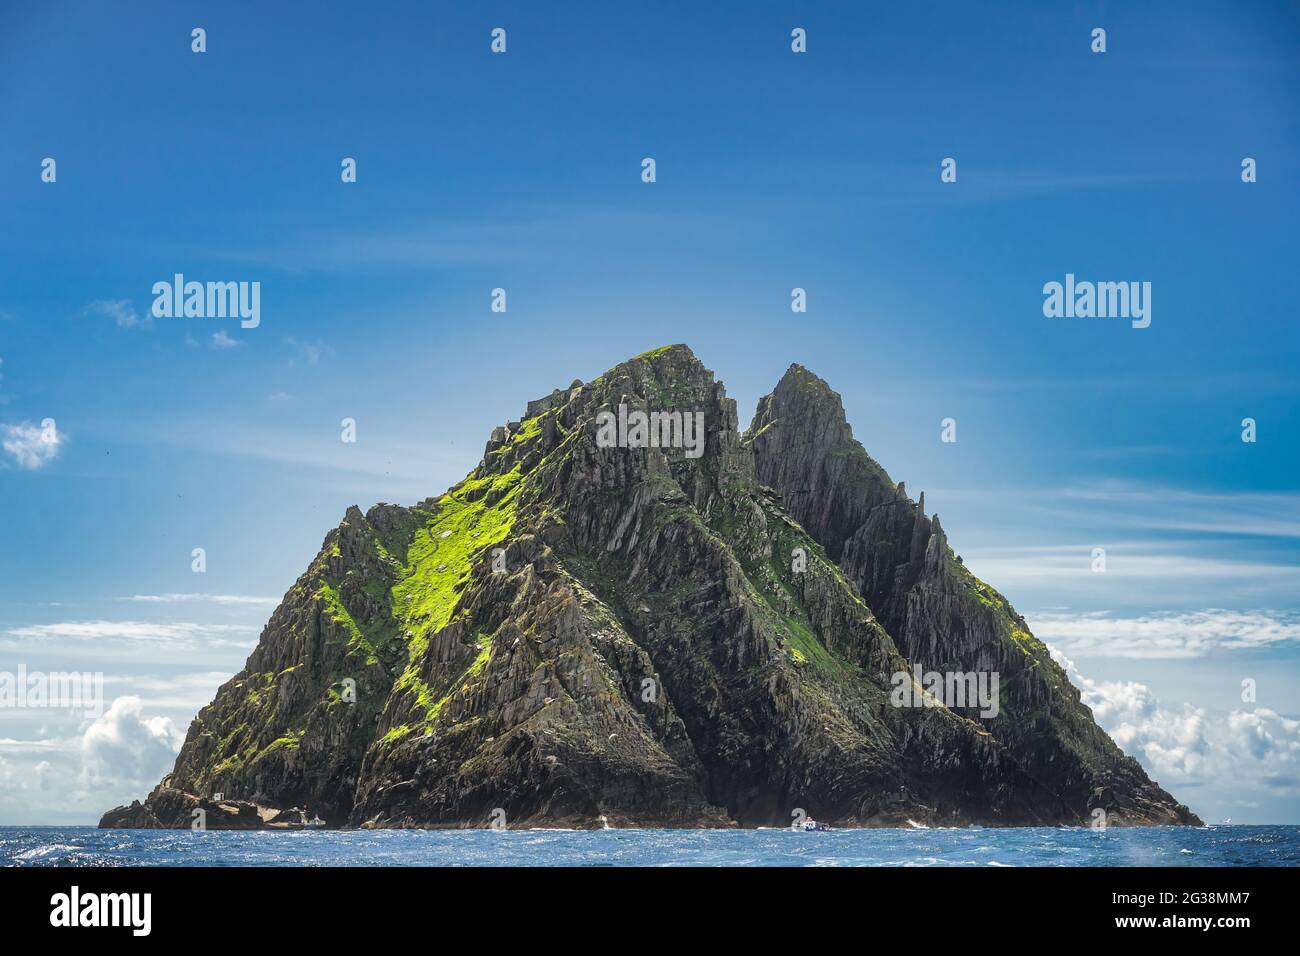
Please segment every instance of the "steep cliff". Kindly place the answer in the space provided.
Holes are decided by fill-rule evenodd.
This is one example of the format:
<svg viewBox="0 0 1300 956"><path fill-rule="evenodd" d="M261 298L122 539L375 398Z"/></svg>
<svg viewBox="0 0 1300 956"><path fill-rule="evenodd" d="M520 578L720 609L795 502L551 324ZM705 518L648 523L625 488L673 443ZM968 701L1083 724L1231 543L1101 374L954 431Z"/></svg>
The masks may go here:
<svg viewBox="0 0 1300 956"><path fill-rule="evenodd" d="M799 365L792 365L772 393L761 400L745 441L753 448L759 481L782 494L787 511L817 539L869 605L909 662L927 669L998 672L1002 694L998 716L983 723L1033 778L1049 783L1073 813L1084 817L1102 808L1110 821L1194 823L1197 818L1149 780L1136 761L1125 755L1101 729L1045 646L1031 635L1025 621L1002 595L970 573L948 544L937 514L924 514L924 494L915 503L854 438L839 396L821 379Z"/></svg>
<svg viewBox="0 0 1300 956"><path fill-rule="evenodd" d="M414 505L351 509L273 615L246 666L195 719L173 772L144 804L109 812L101 826L189 826L180 809L221 794L233 809L217 819L252 819L238 801L250 802L266 818L302 806L336 826L612 825L711 826L787 825L799 812L842 825L1083 823L1098 804L1117 814L1111 822L1182 822L1192 819L1113 746L1005 601L960 571L935 523L919 517L865 454L829 478L781 455L852 450L846 424L808 409L805 424L823 433L797 437L779 387L743 441L733 401L685 345L653 351L529 405L523 418L495 429L479 467L448 493ZM897 707L890 696L916 647L943 651L924 662L1007 666L1019 727L1006 706L994 722L944 706ZM639 412L656 413L652 446L645 431L625 427ZM961 627L961 640L926 632L919 622L935 616L935 629ZM897 539L904 517L912 522L905 548ZM597 439L615 417L614 442ZM832 498L806 494L811 479ZM683 428L701 422L702 444Z"/></svg>

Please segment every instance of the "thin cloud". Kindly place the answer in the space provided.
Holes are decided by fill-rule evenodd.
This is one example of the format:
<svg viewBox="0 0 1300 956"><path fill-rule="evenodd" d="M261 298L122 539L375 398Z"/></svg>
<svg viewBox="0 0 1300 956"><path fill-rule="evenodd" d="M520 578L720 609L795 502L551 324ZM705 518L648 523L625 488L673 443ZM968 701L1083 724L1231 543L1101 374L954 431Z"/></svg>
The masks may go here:
<svg viewBox="0 0 1300 956"><path fill-rule="evenodd" d="M73 742L66 739L45 737L40 739L32 740L17 739L10 737L0 737L0 750L7 753L40 752L58 751L68 749Z"/></svg>
<svg viewBox="0 0 1300 956"><path fill-rule="evenodd" d="M339 431L330 423L313 432L273 427L258 423L207 423L152 430L138 435L141 441L163 441L173 446L213 453L310 467L314 470L326 469L409 481L421 489L420 496L429 494L428 488L438 485L437 474L462 475L474 466L463 452L429 442L386 438L369 435L364 442L346 444L339 441Z"/></svg>
<svg viewBox="0 0 1300 956"><path fill-rule="evenodd" d="M1284 612L1208 609L1192 612L1164 612L1117 618L1104 611L1077 614L1057 612L1026 615L1035 636L1067 653L1082 656L1146 659L1187 659L1202 658L1214 652L1250 650L1300 642L1300 615Z"/></svg>
<svg viewBox="0 0 1300 956"><path fill-rule="evenodd" d="M229 670L177 674L168 676L144 675L105 675L104 682L106 688L122 687L129 694L140 697L146 707L156 710L170 710L195 712L212 701L218 688L232 678Z"/></svg>
<svg viewBox="0 0 1300 956"><path fill-rule="evenodd" d="M515 209L491 222L434 220L395 225L368 232L312 232L275 247L256 248L245 245L235 248L190 247L181 251L169 245L168 253L184 252L233 263L305 273L397 272L431 267L550 261L559 250L590 241L593 235L621 237L638 245L647 234L677 235L685 228L698 235L707 230L723 230L732 219L726 209L706 214L698 211L653 212L619 207L605 207L576 211L543 203L521 211Z"/></svg>
<svg viewBox="0 0 1300 956"><path fill-rule="evenodd" d="M974 489L933 489L927 498L980 502L1013 496L1020 506L1059 527L1064 522L1094 526L1100 522L1131 534L1153 531L1190 532L1248 537L1300 538L1300 494L1293 491L1257 492L1198 491L1174 487L1113 482L1098 482L1059 489L1024 488ZM1157 446L1141 449L1125 449L1096 452L1099 456L1130 453L1161 454Z"/></svg>
<svg viewBox="0 0 1300 956"><path fill-rule="evenodd" d="M186 622L164 623L129 621L90 620L86 621L68 621L49 624L31 625L7 629L3 633L11 639L26 641L69 641L123 642L137 644L166 644L202 641L209 644L227 641L234 636L245 636L257 631L253 628L241 625L206 624Z"/></svg>
<svg viewBox="0 0 1300 956"><path fill-rule="evenodd" d="M1117 485L1100 485L1066 490L1061 496L1064 500L1106 506L1128 525L1144 529L1286 538L1300 538L1300 495L1288 492L1209 493L1166 488L1148 488Z"/></svg>
<svg viewBox="0 0 1300 956"><path fill-rule="evenodd" d="M1105 541L1075 544L971 549L963 552L963 561L981 577L1001 588L1035 580L1050 579L1066 585L1070 582L1093 584L1108 577L1139 578L1150 580L1209 579L1260 582L1272 579L1300 580L1300 567L1295 565L1229 559L1213 555L1201 556L1190 554L1192 544L1149 541ZM1093 548L1102 547L1106 553L1106 572L1093 572Z"/></svg>
<svg viewBox="0 0 1300 956"><path fill-rule="evenodd" d="M91 303L86 309L89 314L112 319L117 327L125 329L149 329L152 325L152 315L146 314L142 317L136 311L130 300L120 299L118 300L97 300Z"/></svg>
<svg viewBox="0 0 1300 956"><path fill-rule="evenodd" d="M166 604L183 604L206 603L227 606L252 606L272 608L279 604L280 599L272 597L237 595L194 593L167 593L156 595L132 595L119 600L141 603Z"/></svg>
<svg viewBox="0 0 1300 956"><path fill-rule="evenodd" d="M243 346L244 342L231 338L223 329L212 334L209 341L210 348L217 350L232 350Z"/></svg>
<svg viewBox="0 0 1300 956"><path fill-rule="evenodd" d="M322 358L327 358L335 356L335 349L321 341L310 342L297 340L291 337L283 340L294 352L294 361L302 361L311 366L318 365Z"/></svg>

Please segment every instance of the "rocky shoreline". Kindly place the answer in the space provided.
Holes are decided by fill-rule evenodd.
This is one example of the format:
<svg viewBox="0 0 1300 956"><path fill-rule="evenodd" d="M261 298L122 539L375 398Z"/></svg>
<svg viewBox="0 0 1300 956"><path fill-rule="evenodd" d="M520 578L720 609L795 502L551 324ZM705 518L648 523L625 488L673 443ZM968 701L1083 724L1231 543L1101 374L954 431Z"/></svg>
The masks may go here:
<svg viewBox="0 0 1300 956"><path fill-rule="evenodd" d="M262 806L250 801L207 798L160 785L143 802L135 801L128 805L117 807L105 813L98 824L100 829L202 829L225 830L289 830L306 829L309 816L303 808L280 809Z"/></svg>
<svg viewBox="0 0 1300 956"><path fill-rule="evenodd" d="M102 829L195 829L195 809L202 809L205 813L203 830L305 830L309 814L302 808L277 809L242 800L213 800L160 785L144 802L137 801L106 811L97 826ZM724 817L712 815L691 819L659 820L602 815L598 817L570 817L536 820L516 825L504 820L502 829L560 829L583 830L616 829L755 829L757 825L745 827ZM836 820L835 829L913 829L918 827L959 828L987 825L973 820L939 820L922 812L920 821L904 813L881 815L869 821ZM492 821L434 823L411 819L402 821L391 821L382 826L325 826L320 829L344 830L365 829L455 829L492 828ZM1106 825L1119 827L1185 825L1158 820L1133 820L1115 815Z"/></svg>

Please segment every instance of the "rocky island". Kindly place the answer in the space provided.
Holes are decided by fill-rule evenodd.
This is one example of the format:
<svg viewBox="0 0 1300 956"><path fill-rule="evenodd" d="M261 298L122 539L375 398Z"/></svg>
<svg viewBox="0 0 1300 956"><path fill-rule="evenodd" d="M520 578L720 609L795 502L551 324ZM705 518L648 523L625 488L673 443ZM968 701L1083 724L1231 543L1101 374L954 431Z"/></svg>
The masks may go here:
<svg viewBox="0 0 1300 956"><path fill-rule="evenodd" d="M1099 727L1064 673L1007 600L964 568L939 523L855 441L838 395L813 373L792 365L742 434L734 402L688 347L655 350L529 404L523 418L496 428L475 471L448 492L411 506L352 507L272 615L246 665L193 720L173 770L146 800L106 813L103 827L189 827L198 808L211 828L288 828L306 825L306 808L335 827L674 827L785 826L803 814L836 826L1089 825L1200 824L1196 816L1158 786ZM994 707L915 690L901 707L893 691L920 667L997 676ZM694 449L672 440L682 421L703 423ZM602 420L616 441L597 441Z"/></svg>

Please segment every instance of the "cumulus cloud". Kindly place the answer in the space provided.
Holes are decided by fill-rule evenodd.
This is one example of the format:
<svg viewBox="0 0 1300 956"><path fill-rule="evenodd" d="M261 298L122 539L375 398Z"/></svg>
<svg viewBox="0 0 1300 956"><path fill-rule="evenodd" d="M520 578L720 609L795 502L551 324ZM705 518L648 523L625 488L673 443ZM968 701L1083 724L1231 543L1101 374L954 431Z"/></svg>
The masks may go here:
<svg viewBox="0 0 1300 956"><path fill-rule="evenodd" d="M1300 641L1300 617L1293 613L1264 611L1241 612L1217 609L1186 612L1160 612L1129 617L1115 617L1107 612L1072 613L1052 612L1028 616L1034 635L1068 653L1096 656L1159 659L1186 659L1203 657L1216 650L1236 651Z"/></svg>
<svg viewBox="0 0 1300 956"><path fill-rule="evenodd" d="M118 787L129 784L134 787L149 787L170 770L183 742L183 735L169 717L144 717L142 702L139 697L128 696L115 699L107 712L89 726L81 738L80 749L82 761L81 780L85 786L97 788Z"/></svg>
<svg viewBox="0 0 1300 956"><path fill-rule="evenodd" d="M219 350L229 350L241 347L244 343L238 340L232 338L223 330L212 334L209 341L210 347Z"/></svg>
<svg viewBox="0 0 1300 956"><path fill-rule="evenodd" d="M0 447L15 460L20 467L31 470L37 470L56 458L67 437L59 431L54 420L47 417L40 425L24 422L17 424L0 424Z"/></svg>
<svg viewBox="0 0 1300 956"><path fill-rule="evenodd" d="M1098 682L1081 675L1071 660L1057 648L1048 646L1054 659L1062 665L1098 721L1124 751L1137 758L1161 784L1170 787L1211 782L1233 781L1239 786L1262 786L1279 794L1300 794L1300 722L1263 707L1217 714L1191 704L1165 706L1146 685L1133 681Z"/></svg>
<svg viewBox="0 0 1300 956"><path fill-rule="evenodd" d="M142 318L136 311L130 300L121 299L119 300L98 300L90 304L87 308L89 314L111 318L119 328L131 329L142 328L149 328L152 324L152 316L146 313Z"/></svg>

